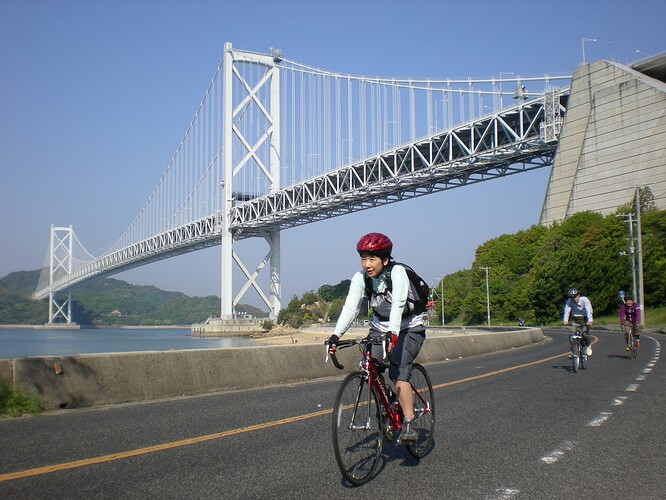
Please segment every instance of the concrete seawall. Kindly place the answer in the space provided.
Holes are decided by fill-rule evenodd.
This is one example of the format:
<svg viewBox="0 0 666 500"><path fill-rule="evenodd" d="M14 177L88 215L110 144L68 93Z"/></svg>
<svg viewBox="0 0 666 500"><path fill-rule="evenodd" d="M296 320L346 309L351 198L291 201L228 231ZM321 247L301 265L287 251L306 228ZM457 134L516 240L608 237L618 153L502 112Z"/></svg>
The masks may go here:
<svg viewBox="0 0 666 500"><path fill-rule="evenodd" d="M289 383L337 375L341 373L330 363L324 363L325 352L322 344L312 345L272 345L238 348L127 353L95 354L52 357L28 357L0 360L0 380L10 381L17 388L36 391L49 409L82 407L201 394ZM503 331L467 333L446 336L431 332L417 360L422 363L434 362L514 348L544 341L541 329L522 329L517 331ZM340 351L338 358L345 366L345 371L355 370L361 354L355 349Z"/></svg>

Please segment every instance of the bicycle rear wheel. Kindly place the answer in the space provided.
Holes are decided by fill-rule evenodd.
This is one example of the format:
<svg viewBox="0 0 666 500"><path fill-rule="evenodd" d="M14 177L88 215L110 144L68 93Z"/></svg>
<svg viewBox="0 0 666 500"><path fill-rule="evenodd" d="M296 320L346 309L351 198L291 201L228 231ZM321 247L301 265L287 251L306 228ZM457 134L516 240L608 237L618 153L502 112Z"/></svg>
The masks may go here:
<svg viewBox="0 0 666 500"><path fill-rule="evenodd" d="M433 388L429 377L424 367L414 362L411 379L412 388L419 393L418 397L415 393L413 397L414 403L414 428L416 429L418 436L417 440L407 446L408 452L415 458L420 459L428 453L431 447L434 435L435 421L435 404Z"/></svg>
<svg viewBox="0 0 666 500"><path fill-rule="evenodd" d="M344 380L338 391L333 412L333 443L336 460L340 470L349 483L353 485L361 485L368 481L373 475L379 463L382 445L380 404L375 390L371 388L361 372L355 372L348 375Z"/></svg>

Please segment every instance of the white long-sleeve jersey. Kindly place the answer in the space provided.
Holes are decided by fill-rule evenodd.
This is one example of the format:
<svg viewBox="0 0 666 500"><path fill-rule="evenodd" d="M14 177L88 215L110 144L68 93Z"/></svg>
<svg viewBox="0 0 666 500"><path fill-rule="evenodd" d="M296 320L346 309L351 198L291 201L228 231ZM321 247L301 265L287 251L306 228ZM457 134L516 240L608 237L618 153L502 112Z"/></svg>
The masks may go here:
<svg viewBox="0 0 666 500"><path fill-rule="evenodd" d="M564 309L563 320L564 324L568 322L570 316L574 317L579 316L577 317L583 316L586 322L593 323L593 309L590 300L584 296L580 296L579 300L576 304L572 298L567 299Z"/></svg>

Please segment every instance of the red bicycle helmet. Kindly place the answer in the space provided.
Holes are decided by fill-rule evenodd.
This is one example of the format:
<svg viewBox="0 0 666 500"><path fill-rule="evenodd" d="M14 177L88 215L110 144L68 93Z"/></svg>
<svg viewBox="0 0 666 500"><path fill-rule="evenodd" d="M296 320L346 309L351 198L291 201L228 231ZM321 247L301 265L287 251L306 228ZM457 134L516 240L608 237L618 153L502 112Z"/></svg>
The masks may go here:
<svg viewBox="0 0 666 500"><path fill-rule="evenodd" d="M356 248L359 254L367 253L381 257L387 257L391 255L393 245L390 239L385 235L381 233L368 233L362 237L358 242Z"/></svg>

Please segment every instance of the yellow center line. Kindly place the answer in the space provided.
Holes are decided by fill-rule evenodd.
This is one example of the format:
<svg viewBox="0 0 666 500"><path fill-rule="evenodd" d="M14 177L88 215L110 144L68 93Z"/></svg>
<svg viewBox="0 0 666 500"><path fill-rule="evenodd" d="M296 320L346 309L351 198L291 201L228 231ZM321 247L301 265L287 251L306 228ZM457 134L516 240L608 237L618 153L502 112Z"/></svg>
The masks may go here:
<svg viewBox="0 0 666 500"><path fill-rule="evenodd" d="M175 448L183 446L187 446L204 442L292 423L314 418L332 413L332 408L278 420L206 435L123 452L96 457L46 466L10 473L0 474L0 482L8 481L35 476L66 470L123 459ZM557 359L563 356L568 356L569 352L566 353L495 371L440 384L434 385L432 389L438 389L490 377ZM598 337L594 337L594 344L598 341Z"/></svg>
<svg viewBox="0 0 666 500"><path fill-rule="evenodd" d="M433 390L436 389L447 387L494 376L531 366L543 363L565 356L569 356L570 352L560 354L528 363L522 364L491 372L449 382L443 383L444 384L433 385ZM599 341L598 337L591 335L592 339L591 345L595 344Z"/></svg>

